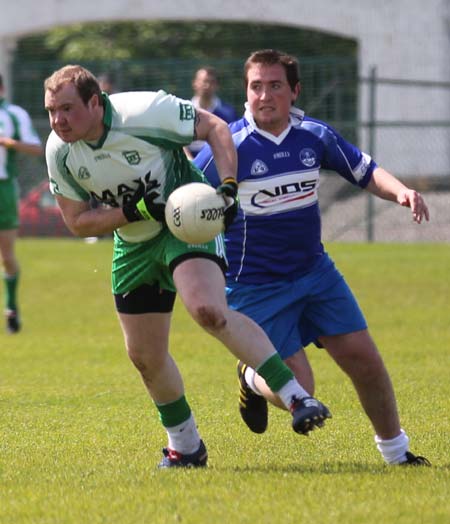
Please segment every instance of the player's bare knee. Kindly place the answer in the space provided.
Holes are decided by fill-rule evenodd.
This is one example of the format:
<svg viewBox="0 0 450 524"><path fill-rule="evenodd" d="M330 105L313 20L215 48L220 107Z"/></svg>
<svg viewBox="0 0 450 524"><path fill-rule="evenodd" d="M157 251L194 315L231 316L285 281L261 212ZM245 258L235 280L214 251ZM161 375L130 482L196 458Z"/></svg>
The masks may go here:
<svg viewBox="0 0 450 524"><path fill-rule="evenodd" d="M139 372L143 375L147 375L153 370L158 368L160 364L157 354L151 361L146 353L136 348L128 347L127 351L130 359L133 364Z"/></svg>
<svg viewBox="0 0 450 524"><path fill-rule="evenodd" d="M227 322L225 317L223 313L220 309L205 305L201 305L194 310L193 316L199 325L204 329L209 332L215 332L221 330L225 328Z"/></svg>
<svg viewBox="0 0 450 524"><path fill-rule="evenodd" d="M135 350L131 348L127 348L128 357L136 368L142 373L146 368L146 364L140 352Z"/></svg>

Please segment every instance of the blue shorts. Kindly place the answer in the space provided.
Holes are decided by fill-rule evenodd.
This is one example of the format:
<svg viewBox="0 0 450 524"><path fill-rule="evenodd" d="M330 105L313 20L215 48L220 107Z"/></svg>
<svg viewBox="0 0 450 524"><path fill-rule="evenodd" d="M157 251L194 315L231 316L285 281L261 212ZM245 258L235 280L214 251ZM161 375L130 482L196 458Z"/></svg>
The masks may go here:
<svg viewBox="0 0 450 524"><path fill-rule="evenodd" d="M228 302L231 309L236 310L248 316L258 323L268 335L281 357L285 359L293 355L300 349L313 342L320 347L318 337L322 335L334 335L350 333L367 328L367 323L359 306L349 287L326 253L319 260L311 271L291 281L280 281L259 285L253 285L234 283L226 289Z"/></svg>

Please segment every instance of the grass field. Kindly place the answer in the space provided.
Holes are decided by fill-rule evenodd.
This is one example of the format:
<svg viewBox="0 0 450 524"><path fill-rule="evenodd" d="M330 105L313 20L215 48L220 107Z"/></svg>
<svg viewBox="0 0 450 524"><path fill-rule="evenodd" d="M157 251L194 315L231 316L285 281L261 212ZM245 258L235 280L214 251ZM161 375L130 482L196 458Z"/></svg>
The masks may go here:
<svg viewBox="0 0 450 524"><path fill-rule="evenodd" d="M220 345L194 325L177 303L170 344L184 376L188 397L211 458L207 470L158 471L155 467L167 440L138 375L125 354L109 288L110 240L88 245L78 240L22 240L17 244L23 272L21 295L24 332L11 337L0 331L0 524L135 524L270 523L421 524L450 522L450 423L449 419L450 277L450 245L331 245L327 247L358 297L395 384L403 425L411 439L411 450L430 458L433 468L385 467L375 447L371 427L362 412L348 381L324 352L307 348L316 374L317 396L329 405L334 417L323 429L306 438L293 434L288 414L272 409L267 433L255 436L242 424L237 411L237 383L234 358Z"/></svg>

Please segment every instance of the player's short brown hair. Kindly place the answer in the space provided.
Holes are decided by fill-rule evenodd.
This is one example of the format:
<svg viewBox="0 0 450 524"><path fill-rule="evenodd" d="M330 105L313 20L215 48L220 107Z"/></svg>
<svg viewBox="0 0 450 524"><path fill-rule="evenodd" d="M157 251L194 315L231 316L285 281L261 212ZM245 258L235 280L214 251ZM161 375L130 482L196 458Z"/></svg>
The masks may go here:
<svg viewBox="0 0 450 524"><path fill-rule="evenodd" d="M248 84L248 71L253 64L273 65L278 64L285 68L287 80L293 92L300 81L299 66L296 58L283 52L272 49L262 49L254 52L249 56L244 65L244 82L246 89Z"/></svg>
<svg viewBox="0 0 450 524"><path fill-rule="evenodd" d="M87 104L94 94L98 96L100 105L103 105L103 100L101 94L101 90L97 78L88 70L79 65L67 65L54 72L51 76L46 79L44 83L44 91L57 92L64 85L71 82L76 88L78 93L84 104Z"/></svg>

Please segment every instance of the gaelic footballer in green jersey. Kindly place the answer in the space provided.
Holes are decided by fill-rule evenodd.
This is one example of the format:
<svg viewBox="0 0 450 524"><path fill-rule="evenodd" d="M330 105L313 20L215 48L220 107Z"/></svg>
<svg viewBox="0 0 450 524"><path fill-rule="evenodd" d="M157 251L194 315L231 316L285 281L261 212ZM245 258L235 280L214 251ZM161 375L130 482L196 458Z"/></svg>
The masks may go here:
<svg viewBox="0 0 450 524"><path fill-rule="evenodd" d="M104 98L105 109L103 121L105 128L104 134L96 144L80 140L73 143L66 143L53 131L49 137L46 154L52 191L56 194L72 199L86 201L92 196L102 203L115 207L120 207L127 203L138 188L140 178L148 174L154 189L158 194L157 201L163 203L175 188L192 181L204 181L203 175L186 159L181 150L182 146L191 142L194 135L195 110L189 101L183 101L162 91L154 92L120 93ZM121 238L131 243L154 238L162 229L162 224L155 221L140 221L127 224L117 230Z"/></svg>
<svg viewBox="0 0 450 524"><path fill-rule="evenodd" d="M78 236L96 236L115 231L112 282L116 307L130 358L140 372L149 393L155 403L168 436L161 467L205 466L207 454L185 396L181 376L168 350L171 315L176 291L191 317L205 330L224 344L237 358L259 369L270 388L277 392L292 415L292 428L299 433L306 433L324 421L314 417L318 409L301 401L308 396L278 355L263 330L246 317L230 310L226 303L223 272L225 260L222 235L208 243L195 245L181 242L172 235L162 220L161 212L169 194L180 185L203 180L203 175L184 155L182 148L197 138L207 141L212 149L221 182L216 190L230 198L230 205L225 211L225 225L230 224L237 211L236 152L228 126L218 117L163 91L113 94L109 97L102 95L96 78L81 66L65 66L45 81L45 104L53 130L47 144L46 155L51 187L68 227ZM105 205L92 210L88 202L93 196Z"/></svg>
<svg viewBox="0 0 450 524"><path fill-rule="evenodd" d="M19 106L8 103L4 97L3 79L0 74L0 260L4 269L5 309L6 328L9 333L17 333L21 328L17 296L17 292L19 280L19 265L15 252L15 243L19 224L18 209L18 203L19 193L17 177L18 177L17 153L23 153L33 155L42 155L41 141L33 127L31 119L26 110Z"/></svg>

